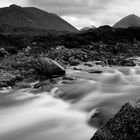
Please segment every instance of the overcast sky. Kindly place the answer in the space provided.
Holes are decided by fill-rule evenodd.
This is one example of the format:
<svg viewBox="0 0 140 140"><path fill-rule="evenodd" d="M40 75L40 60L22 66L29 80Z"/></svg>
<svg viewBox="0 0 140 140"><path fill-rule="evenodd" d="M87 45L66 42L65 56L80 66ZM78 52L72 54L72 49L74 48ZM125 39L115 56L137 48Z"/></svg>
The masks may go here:
<svg viewBox="0 0 140 140"><path fill-rule="evenodd" d="M103 25L112 25L125 16L129 15L130 14L135 14L139 16L140 16L140 0L0 0L0 7L8 6L13 3L22 6L34 6L40 8L49 12L55 13L60 16L71 24L78 28L94 25L98 27L98 26Z"/></svg>

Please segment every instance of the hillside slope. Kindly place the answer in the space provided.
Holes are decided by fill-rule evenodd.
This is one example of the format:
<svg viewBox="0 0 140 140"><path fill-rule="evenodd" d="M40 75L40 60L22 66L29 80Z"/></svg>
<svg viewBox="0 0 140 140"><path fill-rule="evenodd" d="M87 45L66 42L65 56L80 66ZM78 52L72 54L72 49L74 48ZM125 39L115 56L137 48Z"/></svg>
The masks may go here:
<svg viewBox="0 0 140 140"><path fill-rule="evenodd" d="M140 27L140 17L137 16L133 14L131 15L130 15L122 19L113 26L115 28L127 28L132 26L136 27Z"/></svg>
<svg viewBox="0 0 140 140"><path fill-rule="evenodd" d="M15 5L10 5L9 7L1 8L0 9L0 25L6 24L18 27L26 27L37 28L49 30L63 31L74 32L79 31L74 27L58 16L54 14L46 12L42 10L32 7L25 7L25 8Z"/></svg>

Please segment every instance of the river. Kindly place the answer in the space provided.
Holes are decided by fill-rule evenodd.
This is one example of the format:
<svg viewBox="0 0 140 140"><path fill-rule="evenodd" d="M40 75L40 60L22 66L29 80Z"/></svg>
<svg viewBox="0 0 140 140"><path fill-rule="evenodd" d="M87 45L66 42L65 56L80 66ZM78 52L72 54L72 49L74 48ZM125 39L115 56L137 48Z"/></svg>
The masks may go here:
<svg viewBox="0 0 140 140"><path fill-rule="evenodd" d="M131 99L136 98L140 96L140 67L136 67L132 68L107 68L104 73L100 74L91 73L78 71L68 71L68 75L78 77L79 79L74 81L64 82L58 85L57 88L53 89L50 93L46 92L41 92L38 94L33 94L32 89L4 89L0 91L0 140L89 140L93 135L98 128L106 121L110 119L121 107L124 103ZM61 93L58 89L61 89Z"/></svg>

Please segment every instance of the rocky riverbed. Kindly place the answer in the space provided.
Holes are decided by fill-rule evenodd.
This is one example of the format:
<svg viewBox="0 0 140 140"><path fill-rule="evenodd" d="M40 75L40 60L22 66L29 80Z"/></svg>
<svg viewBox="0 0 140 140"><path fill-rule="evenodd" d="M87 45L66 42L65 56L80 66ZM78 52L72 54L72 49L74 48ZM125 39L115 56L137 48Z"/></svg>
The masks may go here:
<svg viewBox="0 0 140 140"><path fill-rule="evenodd" d="M57 49L47 52L49 53L41 54L32 54L30 49L25 51L21 51L14 55L8 55L2 58L1 57L0 66L0 73L1 77L0 82L0 87L8 87L8 86L12 87L22 82L23 83L30 81L28 82L34 82L38 80L40 81L48 79L54 77L62 76L65 75L65 70L66 68L76 70L86 71L90 73L101 73L107 68L105 67L118 66L135 66L138 62L136 58L119 59L119 57L113 58L109 60L105 59L98 60L99 54L94 52L84 51L80 49L75 49L57 48ZM48 59L47 65L44 59ZM47 67L52 67L51 70ZM26 84L23 84L24 88ZM52 60L54 65L52 65ZM55 67L52 66L56 66L55 65L57 66ZM51 60L50 62L48 61Z"/></svg>
<svg viewBox="0 0 140 140"><path fill-rule="evenodd" d="M85 140L90 139L97 129L101 128L92 139L101 139L102 137L106 140L110 139L109 137L117 138L112 135L108 136L105 131L101 127L105 125L105 129L107 127L106 122L110 120L120 109L125 103L134 98L138 98L140 96L139 91L140 79L139 81L140 73L140 66L130 67L108 66L102 65L102 61L94 61L82 62L78 65L71 66L71 65L59 60L53 60L45 55L41 55L37 56L24 53L18 53L17 55L9 56L2 58L0 64L0 72L1 76L0 83L1 90L0 91L0 107L2 116L0 117L1 127L0 139L13 140L26 140L24 139L37 140L39 139L44 140L48 137L53 140L57 138L61 140L64 139L71 140L69 139ZM111 122L111 128L113 122L119 120L120 128L126 128L121 123L121 115L118 119L114 118ZM110 128L113 132L118 133L120 131ZM14 122L14 118L19 119L18 123ZM135 63L137 59L131 58ZM7 126L2 122L7 122ZM28 125L23 125L24 121ZM18 134L14 132L18 129ZM26 129L30 129L27 133ZM44 126L44 122L47 124ZM107 130L107 132L111 130ZM107 136L107 138L103 135Z"/></svg>

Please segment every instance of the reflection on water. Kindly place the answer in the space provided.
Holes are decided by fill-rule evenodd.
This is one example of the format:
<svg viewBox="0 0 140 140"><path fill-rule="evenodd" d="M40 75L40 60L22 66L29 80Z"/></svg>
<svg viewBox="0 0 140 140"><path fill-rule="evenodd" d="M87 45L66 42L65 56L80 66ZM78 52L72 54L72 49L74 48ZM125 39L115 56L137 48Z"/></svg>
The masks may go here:
<svg viewBox="0 0 140 140"><path fill-rule="evenodd" d="M73 140L89 140L93 134L96 130L96 127L100 127L103 123L114 115L120 108L123 104L129 100L140 96L140 70L139 66L134 68L120 68L109 70L102 74L92 74L81 72L71 73L71 75L81 77L81 79L75 82L62 85L57 85L63 92L60 94L55 95L55 91L59 89L52 90L51 94L44 92L40 94L36 95L32 94L30 89L17 90L15 91L5 90L1 91L0 96L0 140L57 140Z"/></svg>

